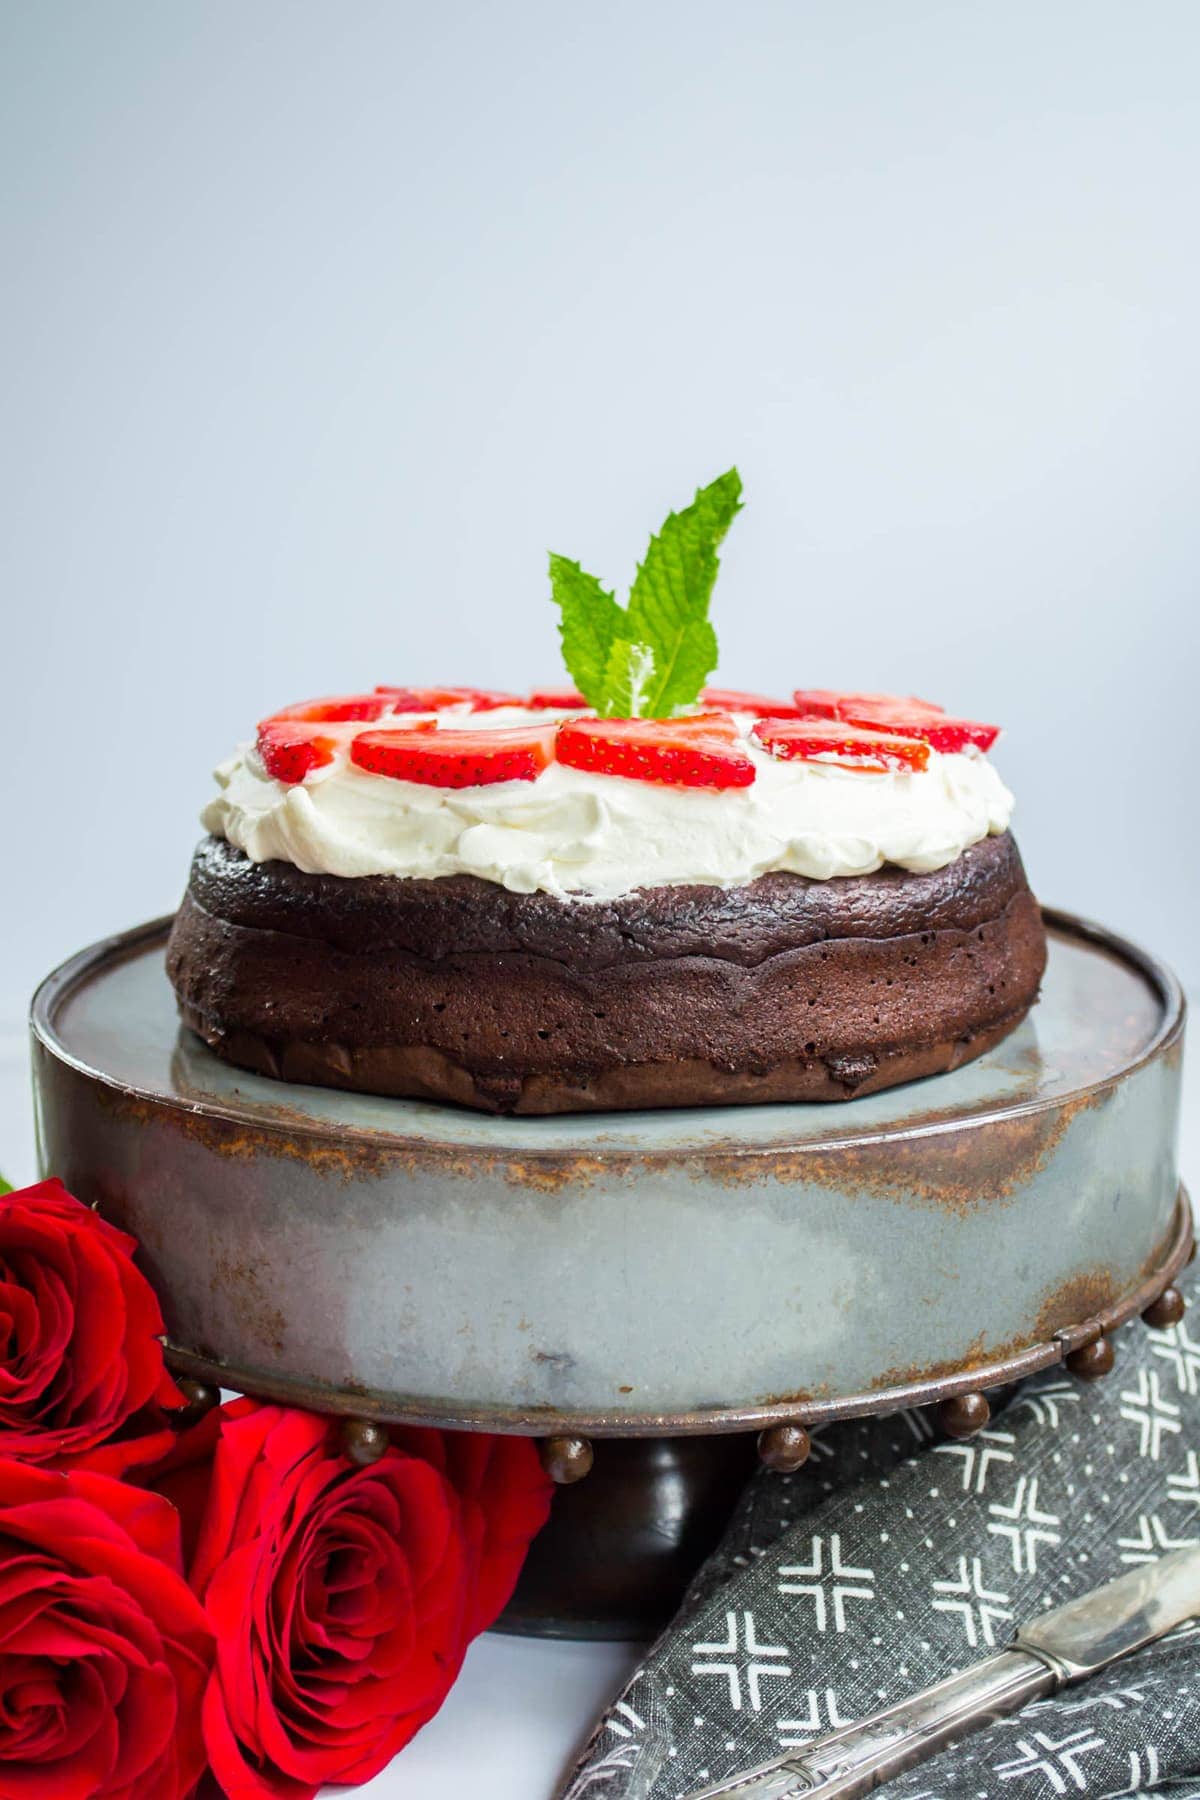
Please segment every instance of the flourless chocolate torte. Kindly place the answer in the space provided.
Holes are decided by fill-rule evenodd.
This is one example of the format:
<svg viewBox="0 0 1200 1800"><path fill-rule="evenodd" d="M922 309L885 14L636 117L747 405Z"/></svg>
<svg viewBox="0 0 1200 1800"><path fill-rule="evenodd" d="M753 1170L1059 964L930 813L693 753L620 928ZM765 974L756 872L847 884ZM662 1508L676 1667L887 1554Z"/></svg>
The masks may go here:
<svg viewBox="0 0 1200 1800"><path fill-rule="evenodd" d="M957 1067L1011 1031L1035 999L1045 960L1044 930L1008 825L1012 801L984 753L996 732L916 702L801 692L790 703L706 690L703 713L670 721L589 719L571 693L539 693L526 702L463 690L387 691L287 709L224 768L169 946L168 965L186 1023L228 1061L283 1079L526 1113L764 1101L839 1100Z"/></svg>
<svg viewBox="0 0 1200 1800"><path fill-rule="evenodd" d="M575 561L551 555L549 575L571 687L519 697L474 689L389 688L289 707L260 723L256 740L223 766L167 954L184 1021L229 1062L288 1080L448 1101L497 1112L542 1113L737 1102L839 1100L952 1068L987 1049L1017 1024L1036 997L1046 957L1043 925L1008 827L1013 801L986 757L998 731L915 699L802 689L786 701L704 686L718 658L708 611L721 544L740 507L741 479L729 469L652 537L624 607Z"/></svg>

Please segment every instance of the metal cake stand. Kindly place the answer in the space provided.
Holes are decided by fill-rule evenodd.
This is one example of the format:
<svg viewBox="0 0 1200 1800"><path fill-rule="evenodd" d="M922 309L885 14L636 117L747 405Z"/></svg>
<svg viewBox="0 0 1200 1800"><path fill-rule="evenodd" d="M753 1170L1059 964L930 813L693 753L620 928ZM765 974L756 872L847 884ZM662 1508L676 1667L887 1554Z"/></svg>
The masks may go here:
<svg viewBox="0 0 1200 1800"><path fill-rule="evenodd" d="M346 1446L363 1461L382 1450L386 1420L535 1435L563 1492L505 1621L513 1629L622 1635L659 1622L716 1536L755 1456L786 1470L804 1461L813 1425L936 1402L945 1431L966 1436L988 1421L986 1392L1056 1361L1089 1378L1112 1367L1111 1331L1139 1312L1164 1325L1183 1310L1174 1279L1192 1249L1192 1223L1175 1164L1184 1004L1173 976L1136 946L1068 915L1047 912L1051 953L1041 1001L1021 1027L987 1055L955 1072L839 1106L791 1105L508 1120L431 1104L283 1085L222 1065L178 1021L162 958L169 921L157 921L80 953L42 983L32 1011L40 1163L139 1239L167 1319L170 1361L201 1403L217 1384L347 1417Z"/></svg>

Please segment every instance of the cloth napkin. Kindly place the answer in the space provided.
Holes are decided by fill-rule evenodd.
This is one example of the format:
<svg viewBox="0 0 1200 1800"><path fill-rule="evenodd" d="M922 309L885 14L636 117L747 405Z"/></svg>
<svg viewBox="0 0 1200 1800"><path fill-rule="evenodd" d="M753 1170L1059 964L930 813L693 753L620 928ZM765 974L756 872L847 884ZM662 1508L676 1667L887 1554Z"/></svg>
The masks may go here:
<svg viewBox="0 0 1200 1800"><path fill-rule="evenodd" d="M1190 1280L1190 1311L1179 1327L1153 1332L1138 1322L1116 1335L1117 1369L1101 1383L1086 1386L1058 1368L1018 1386L984 1431L966 1444L942 1440L929 1411L851 1422L816 1433L811 1461L790 1478L764 1472L751 1480L722 1543L694 1581L679 1613L599 1725L559 1800L673 1800L899 1700L1004 1646L1021 1621L1176 1547L1200 1542L1200 1282ZM886 1785L888 1800L1049 1800L1158 1793L1176 1800L1200 1800L1200 1627L1193 1625L1080 1686L994 1725Z"/></svg>

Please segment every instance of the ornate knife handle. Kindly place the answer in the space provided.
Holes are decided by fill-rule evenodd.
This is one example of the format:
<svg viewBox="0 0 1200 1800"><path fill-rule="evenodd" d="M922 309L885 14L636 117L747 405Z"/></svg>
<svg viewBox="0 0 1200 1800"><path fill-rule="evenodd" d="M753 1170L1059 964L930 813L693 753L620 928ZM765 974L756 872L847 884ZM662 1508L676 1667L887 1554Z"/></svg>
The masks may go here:
<svg viewBox="0 0 1200 1800"><path fill-rule="evenodd" d="M1054 1691L1060 1681L1054 1670L1037 1655L1016 1649L1002 1652L886 1710L822 1738L812 1746L740 1774L727 1781L695 1792L688 1800L803 1800L817 1792L822 1800L850 1800L868 1794L885 1781L932 1756L961 1737Z"/></svg>

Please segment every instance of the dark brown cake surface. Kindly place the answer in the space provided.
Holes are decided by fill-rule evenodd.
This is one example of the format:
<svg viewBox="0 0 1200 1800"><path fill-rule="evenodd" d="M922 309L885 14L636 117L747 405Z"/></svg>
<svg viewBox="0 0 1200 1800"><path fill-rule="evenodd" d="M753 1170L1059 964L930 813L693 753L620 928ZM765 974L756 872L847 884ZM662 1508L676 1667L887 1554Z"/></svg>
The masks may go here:
<svg viewBox="0 0 1200 1800"><path fill-rule="evenodd" d="M842 1099L954 1067L987 1049L1018 1023L1036 997L1046 955L1043 925L1013 838L1008 833L982 840L940 871L918 875L894 869L821 881L779 872L738 887L676 886L642 889L612 901L562 900L542 893L518 894L472 875L435 879L309 875L282 861L256 863L218 837L201 842L167 951L168 970L184 1017L216 1053L237 1064L289 1080L456 1102L492 1111L534 1113L759 1101Z"/></svg>

